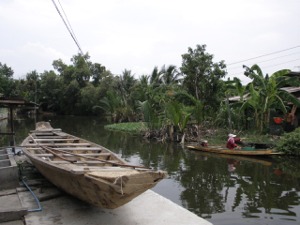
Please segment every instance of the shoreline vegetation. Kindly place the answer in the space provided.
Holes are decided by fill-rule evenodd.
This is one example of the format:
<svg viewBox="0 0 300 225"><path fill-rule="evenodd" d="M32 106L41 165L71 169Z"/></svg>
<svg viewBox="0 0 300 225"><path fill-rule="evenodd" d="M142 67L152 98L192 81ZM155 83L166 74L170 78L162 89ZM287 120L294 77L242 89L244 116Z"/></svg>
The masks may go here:
<svg viewBox="0 0 300 225"><path fill-rule="evenodd" d="M106 125L104 129L126 132L132 134L141 136L148 139L154 139L161 142L165 142L170 141L185 144L182 141L182 136L184 136L185 141L189 143L199 143L203 140L207 140L209 144L214 145L225 145L227 138L228 133L227 130L218 128L214 129L211 129L203 127L196 132L195 126L188 126L185 133L183 134L179 132L178 133L174 132L173 137L169 134L168 129L163 129L151 130L147 127L147 123L143 122L129 122L127 123L118 123ZM275 149L284 153L287 155L296 156L300 156L300 127L294 131L289 133L286 133L281 136L266 134L260 134L255 131L236 131L235 133L240 137L243 142L248 143L260 143L269 145L274 147Z"/></svg>
<svg viewBox="0 0 300 225"><path fill-rule="evenodd" d="M151 130L147 127L147 123L143 122L125 122L123 123L117 123L105 125L105 129L116 131L126 132L132 134L141 136L148 139L154 139L158 141L163 142L171 141L180 142L182 139L183 134L179 132L174 132L172 141L167 128L162 129ZM228 132L224 129L217 128L215 129L211 129L203 127L196 132L196 126L187 126L185 134L185 142L199 142L203 140L207 140L209 144L218 145L226 143ZM248 142L265 143L275 145L279 142L280 138L279 136L266 134L259 134L255 131L237 131L235 132L243 141Z"/></svg>

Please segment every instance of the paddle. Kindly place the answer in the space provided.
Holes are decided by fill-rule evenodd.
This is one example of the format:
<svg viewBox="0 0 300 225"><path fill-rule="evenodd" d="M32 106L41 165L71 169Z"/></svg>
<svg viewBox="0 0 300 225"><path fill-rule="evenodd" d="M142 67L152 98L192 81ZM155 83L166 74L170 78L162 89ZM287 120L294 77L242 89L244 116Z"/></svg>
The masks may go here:
<svg viewBox="0 0 300 225"><path fill-rule="evenodd" d="M40 147L49 152L57 157L69 162L73 163L77 161L75 160L71 160L61 156L58 154L49 149L45 148L42 147L44 146L39 145L32 136L32 135L29 134L29 135L36 144Z"/></svg>

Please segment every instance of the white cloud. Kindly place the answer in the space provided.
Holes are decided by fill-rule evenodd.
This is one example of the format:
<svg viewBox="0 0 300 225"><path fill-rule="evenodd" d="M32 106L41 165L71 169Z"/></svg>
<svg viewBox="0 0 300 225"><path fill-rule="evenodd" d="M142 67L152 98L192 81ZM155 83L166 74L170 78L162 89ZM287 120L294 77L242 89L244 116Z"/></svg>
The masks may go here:
<svg viewBox="0 0 300 225"><path fill-rule="evenodd" d="M155 0L149 1L127 0L113 0L109 1L97 0L60 0L81 46L84 52L89 52L92 61L100 63L116 74L120 74L124 69L128 69L137 75L149 73L157 66L174 64L180 68L181 55L187 52L188 47L194 48L198 44L206 44L208 53L213 54L216 61L224 60L230 63L299 45L300 35L300 15L298 11L300 4L298 0L283 1L279 0L256 0L248 1L230 0L226 1L220 0L203 1L195 0ZM78 50L65 27L51 1L29 0L0 1L0 27L1 31L0 54L0 62L6 63L14 69L16 76L35 69L40 71L52 69L52 61L62 57L67 64L72 56L77 54ZM300 64L296 59L300 57L300 53L274 62L279 64L285 61L293 61L282 66L288 66L293 69ZM227 70L236 76L242 73L241 65L234 65L240 67L232 71L230 65ZM270 72L273 67L266 67L266 72ZM250 66L255 61L250 61L246 63Z"/></svg>
<svg viewBox="0 0 300 225"><path fill-rule="evenodd" d="M17 78L24 78L27 73L31 71L36 70L40 72L53 69L52 64L53 60L57 59L61 59L67 62L71 57L67 56L53 48L45 46L40 43L33 43L29 42L23 46L13 49L0 49L1 56L6 55L4 57L0 57L0 61L1 61L11 67L14 71L14 76ZM2 58L7 59L2 61Z"/></svg>

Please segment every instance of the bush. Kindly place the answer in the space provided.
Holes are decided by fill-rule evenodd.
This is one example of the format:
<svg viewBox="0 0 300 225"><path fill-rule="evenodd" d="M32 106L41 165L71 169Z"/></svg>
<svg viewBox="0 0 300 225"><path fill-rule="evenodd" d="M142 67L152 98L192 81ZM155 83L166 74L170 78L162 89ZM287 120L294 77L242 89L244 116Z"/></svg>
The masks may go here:
<svg viewBox="0 0 300 225"><path fill-rule="evenodd" d="M277 149L282 152L289 155L293 155L300 156L300 128L298 128L292 132L288 133L285 133L279 142L277 146Z"/></svg>
<svg viewBox="0 0 300 225"><path fill-rule="evenodd" d="M135 134L142 134L142 133L147 131L147 127L146 123L140 122L128 122L126 123L117 123L113 124L105 125L105 128L110 130L121 131L127 132Z"/></svg>

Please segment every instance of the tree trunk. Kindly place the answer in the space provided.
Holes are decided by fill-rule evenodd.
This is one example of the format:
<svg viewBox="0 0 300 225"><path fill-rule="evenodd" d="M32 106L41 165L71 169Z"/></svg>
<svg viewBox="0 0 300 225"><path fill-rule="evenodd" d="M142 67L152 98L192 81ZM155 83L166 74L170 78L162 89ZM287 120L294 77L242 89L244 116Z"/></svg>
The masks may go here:
<svg viewBox="0 0 300 225"><path fill-rule="evenodd" d="M184 145L185 141L185 135L187 134L183 133L182 138L180 144Z"/></svg>
<svg viewBox="0 0 300 225"><path fill-rule="evenodd" d="M172 142L174 141L174 126L172 125L170 125L169 130L169 135Z"/></svg>
<svg viewBox="0 0 300 225"><path fill-rule="evenodd" d="M200 134L200 124L197 124L197 140L199 144L201 139L199 138L201 137Z"/></svg>

